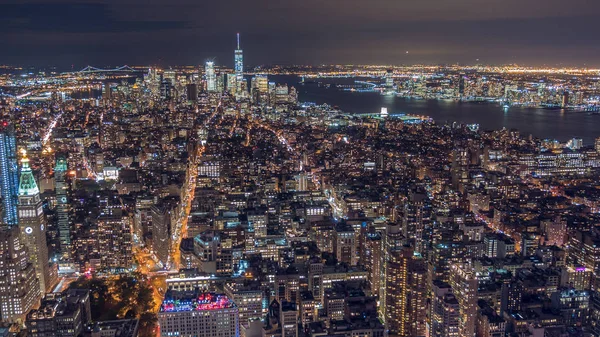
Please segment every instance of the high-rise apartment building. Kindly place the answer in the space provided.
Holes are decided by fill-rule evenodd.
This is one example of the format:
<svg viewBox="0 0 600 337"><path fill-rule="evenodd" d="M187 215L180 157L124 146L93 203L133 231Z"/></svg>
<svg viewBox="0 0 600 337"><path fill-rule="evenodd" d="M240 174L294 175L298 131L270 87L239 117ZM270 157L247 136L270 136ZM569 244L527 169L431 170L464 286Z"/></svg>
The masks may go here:
<svg viewBox="0 0 600 337"><path fill-rule="evenodd" d="M459 337L470 337L475 335L475 326L477 318L477 306L478 280L474 269L472 265L467 263L452 264L450 275L450 284L454 292L454 294L459 304Z"/></svg>
<svg viewBox="0 0 600 337"><path fill-rule="evenodd" d="M389 90L393 89L394 85L393 71L392 69L388 69L386 72L385 79L385 86L387 90Z"/></svg>
<svg viewBox="0 0 600 337"><path fill-rule="evenodd" d="M398 336L417 337L426 335L426 319L427 315L426 308L427 274L426 262L412 247L406 246L396 248L391 248L392 250L386 253L385 286L386 290L385 303L385 322L390 334Z"/></svg>
<svg viewBox="0 0 600 337"><path fill-rule="evenodd" d="M225 86L228 93L234 95L237 93L238 86L237 83L237 78L236 74L233 74L229 73L224 75L224 86Z"/></svg>
<svg viewBox="0 0 600 337"><path fill-rule="evenodd" d="M428 232L431 228L431 204L425 190L419 186L419 187L410 192L408 200L404 207L402 223L404 236L415 241L415 250L420 253L425 253L429 240Z"/></svg>
<svg viewBox="0 0 600 337"><path fill-rule="evenodd" d="M26 323L28 336L35 337L52 337L56 336L71 337L76 337L82 335L85 329L87 324L91 323L91 314L89 290L79 289L71 289L61 293L50 293L45 296L39 309L32 310L28 313Z"/></svg>
<svg viewBox="0 0 600 337"><path fill-rule="evenodd" d="M567 248L567 265L581 265L592 270L595 275L600 275L600 235L593 231L589 231L575 230L569 237Z"/></svg>
<svg viewBox="0 0 600 337"><path fill-rule="evenodd" d="M244 284L243 282L235 281L225 283L224 290L226 295L236 303L239 313L239 324L242 325L247 326L250 321L255 320L260 320L263 316L263 309L264 291L260 289L260 284Z"/></svg>
<svg viewBox="0 0 600 337"><path fill-rule="evenodd" d="M207 230L194 238L194 253L197 257L199 261L199 270L205 273L223 275L230 275L233 271L232 240L224 234L218 231Z"/></svg>
<svg viewBox="0 0 600 337"><path fill-rule="evenodd" d="M21 240L19 231L17 227L6 228L0 229L0 314L2 322L19 323L23 323L26 315L32 308L38 304L41 297L39 282L36 276L36 272L34 267L29 260L29 255L26 248Z"/></svg>
<svg viewBox="0 0 600 337"><path fill-rule="evenodd" d="M252 80L252 86L251 84L252 93L252 97L253 101L261 105L265 105L269 103L269 90L268 79L267 75L256 75Z"/></svg>
<svg viewBox="0 0 600 337"><path fill-rule="evenodd" d="M449 284L441 281L434 281L432 288L432 303L430 308L431 334L432 337L459 337L459 304L453 293L452 289Z"/></svg>
<svg viewBox="0 0 600 337"><path fill-rule="evenodd" d="M365 233L365 246L363 250L365 256L361 257L362 263L366 267L371 290L373 294L377 294L382 290L383 278L383 254L384 256L383 247L383 240L381 234L377 232L373 233Z"/></svg>
<svg viewBox="0 0 600 337"><path fill-rule="evenodd" d="M392 271L392 266L388 264L393 258L391 255L397 250L401 248L406 242L406 240L401 231L401 227L397 224L393 223L389 223L386 227L383 245L383 250L381 266L383 271L380 295L380 303L383 304L379 306L379 316L383 318L384 321L387 325L388 309L387 300L388 288L388 282L393 288L393 281L396 276Z"/></svg>
<svg viewBox="0 0 600 337"><path fill-rule="evenodd" d="M340 224L336 226L334 234L334 249L336 257L340 263L341 262L347 263L350 265L356 265L358 262L358 257L356 247L356 234L352 226L345 224Z"/></svg>
<svg viewBox="0 0 600 337"><path fill-rule="evenodd" d="M268 236L267 235L268 213L266 208L257 208L253 209L249 209L246 213L249 225L251 225L254 230L255 236L257 238L264 237Z"/></svg>
<svg viewBox="0 0 600 337"><path fill-rule="evenodd" d="M101 259L101 265L103 268L116 269L129 269L132 264L132 227L127 217L123 217L121 210L113 210L111 214L101 215L98 220L98 243L102 250Z"/></svg>

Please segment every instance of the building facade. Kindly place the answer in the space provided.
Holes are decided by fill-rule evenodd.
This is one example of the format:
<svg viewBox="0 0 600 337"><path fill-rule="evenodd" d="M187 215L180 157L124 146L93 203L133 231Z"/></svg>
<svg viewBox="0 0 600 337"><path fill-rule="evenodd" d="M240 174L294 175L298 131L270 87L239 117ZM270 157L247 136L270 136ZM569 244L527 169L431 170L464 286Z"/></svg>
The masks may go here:
<svg viewBox="0 0 600 337"><path fill-rule="evenodd" d="M28 249L29 259L35 269L37 277L39 281L41 291L44 292L51 286L50 282L48 248L46 237L47 223L43 212L39 189L29 166L29 160L26 156L22 161L18 194L19 194L18 217L21 236L23 242Z"/></svg>
<svg viewBox="0 0 600 337"><path fill-rule="evenodd" d="M2 121L0 124L0 175L2 203L2 222L7 225L14 226L18 224L17 206L18 204L18 187L19 185L16 142L15 130L13 125L7 121Z"/></svg>
<svg viewBox="0 0 600 337"><path fill-rule="evenodd" d="M5 228L0 230L0 313L2 322L19 323L23 323L26 315L34 306L38 304L41 297L39 282L36 276L35 267L29 262L29 255L26 248L21 240L19 231L17 227Z"/></svg>
<svg viewBox="0 0 600 337"><path fill-rule="evenodd" d="M199 336L208 337L239 337L239 314L238 309L234 302L224 294L189 292L168 291L162 304L158 314L161 336L170 336L193 337Z"/></svg>

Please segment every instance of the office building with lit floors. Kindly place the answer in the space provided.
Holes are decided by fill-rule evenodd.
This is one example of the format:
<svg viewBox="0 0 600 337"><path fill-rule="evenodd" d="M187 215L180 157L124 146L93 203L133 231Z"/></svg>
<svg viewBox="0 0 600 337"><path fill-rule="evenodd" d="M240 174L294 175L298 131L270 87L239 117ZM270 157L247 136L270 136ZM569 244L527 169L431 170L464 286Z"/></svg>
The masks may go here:
<svg viewBox="0 0 600 337"><path fill-rule="evenodd" d="M151 207L152 227L152 248L154 253L160 262L162 266L167 266L169 261L172 233L171 234L172 225L176 220L178 198L165 198L159 200L156 204Z"/></svg>
<svg viewBox="0 0 600 337"><path fill-rule="evenodd" d="M15 129L11 122L3 121L0 124L0 191L2 199L2 223L9 226L14 226L18 224L17 208L18 202L18 188L19 184L16 141Z"/></svg>
<svg viewBox="0 0 600 337"><path fill-rule="evenodd" d="M61 155L56 157L56 164L54 170L56 201L56 205L55 210L56 214L59 239L58 254L59 252L59 270L67 272L74 271L73 258L73 250L71 220L70 217L71 207L69 199L70 186L67 175L68 164L65 156Z"/></svg>
<svg viewBox="0 0 600 337"><path fill-rule="evenodd" d="M224 286L224 290L229 299L233 299L239 311L239 322L240 326L248 326L249 322L256 320L260 320L266 312L263 311L264 290L261 290L259 282L252 283L248 282L242 282L235 280L234 281L228 282Z"/></svg>
<svg viewBox="0 0 600 337"><path fill-rule="evenodd" d="M158 315L161 336L200 337L239 337L239 313L236 304L224 294L208 293L196 291L182 291L168 290L162 303Z"/></svg>
<svg viewBox="0 0 600 337"><path fill-rule="evenodd" d="M451 265L450 278L450 284L459 305L459 336L464 337L474 336L475 332L478 308L477 306L478 298L478 279L472 264L466 263L459 263Z"/></svg>
<svg viewBox="0 0 600 337"><path fill-rule="evenodd" d="M431 325L430 336L435 337L459 337L459 304L453 293L453 291L449 284L439 280L434 280L432 286L432 303L430 307L430 317Z"/></svg>
<svg viewBox="0 0 600 337"><path fill-rule="evenodd" d="M117 270L130 269L133 263L132 248L132 229L127 217L122 215L122 211L118 209L112 211L112 214L101 214L98 220L98 243L102 250L101 261L102 268Z"/></svg>
<svg viewBox="0 0 600 337"><path fill-rule="evenodd" d="M18 214L19 226L23 243L27 247L30 261L33 265L36 271L42 293L52 286L50 279L48 248L46 237L46 219L42 207L42 201L40 197L40 192L29 165L29 159L25 156L22 160L22 164L18 194Z"/></svg>
<svg viewBox="0 0 600 337"><path fill-rule="evenodd" d="M216 92L217 92L217 83L216 85L217 80L214 66L214 62L210 61L207 61L205 67L206 87L206 91L211 93Z"/></svg>
<svg viewBox="0 0 600 337"><path fill-rule="evenodd" d="M16 323L20 323L24 322L26 314L39 303L41 296L39 285L34 266L30 263L28 253L20 237L18 227L0 229L0 314L2 322Z"/></svg>
<svg viewBox="0 0 600 337"><path fill-rule="evenodd" d="M335 227L334 238L334 248L338 261L346 263L350 265L356 265L358 262L358 256L356 250L356 234L351 225L345 224L339 224Z"/></svg>
<svg viewBox="0 0 600 337"><path fill-rule="evenodd" d="M72 289L59 293L48 293L42 301L41 306L37 309L31 310L27 315L26 326L29 337L53 337L57 336L68 337L74 337L81 336L87 324L91 323L91 315L89 290L85 289Z"/></svg>
<svg viewBox="0 0 600 337"><path fill-rule="evenodd" d="M299 313L295 302L282 301L280 307L279 320L281 328L281 337L298 337L299 333L298 324L298 317Z"/></svg>

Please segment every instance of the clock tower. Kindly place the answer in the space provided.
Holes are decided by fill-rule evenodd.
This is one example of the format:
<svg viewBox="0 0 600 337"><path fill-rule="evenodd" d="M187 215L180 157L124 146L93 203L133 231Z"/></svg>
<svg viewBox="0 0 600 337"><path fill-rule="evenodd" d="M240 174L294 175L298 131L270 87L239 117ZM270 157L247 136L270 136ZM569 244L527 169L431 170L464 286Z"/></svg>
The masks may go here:
<svg viewBox="0 0 600 337"><path fill-rule="evenodd" d="M29 258L35 269L36 275L39 280L41 293L44 294L50 285L48 248L46 238L46 220L42 208L42 203L39 190L29 165L29 160L23 151L22 167L21 168L18 193L18 215L21 238L28 250Z"/></svg>

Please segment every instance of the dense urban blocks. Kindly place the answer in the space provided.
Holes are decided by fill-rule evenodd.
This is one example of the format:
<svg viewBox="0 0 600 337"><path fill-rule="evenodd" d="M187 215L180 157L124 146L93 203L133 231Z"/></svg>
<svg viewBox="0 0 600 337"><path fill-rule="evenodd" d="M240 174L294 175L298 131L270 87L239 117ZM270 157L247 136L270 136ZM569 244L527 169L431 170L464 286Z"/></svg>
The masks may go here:
<svg viewBox="0 0 600 337"><path fill-rule="evenodd" d="M239 44L233 55L234 70L211 60L199 66L166 68L148 67L88 68L74 72L0 75L0 112L8 124L0 132L0 161L3 221L0 236L0 315L9 328L33 336L213 336L217 337L416 336L509 336L598 335L600 318L600 140L598 130L585 129L556 141L521 135L519 130L468 124L419 115L419 111L397 111L391 103L357 114L330 104L304 102L307 92L318 92L324 102L336 98L477 107L493 114L541 113L583 120L598 118L597 73L584 69L542 69L511 67L396 67L344 66L245 68Z"/></svg>

